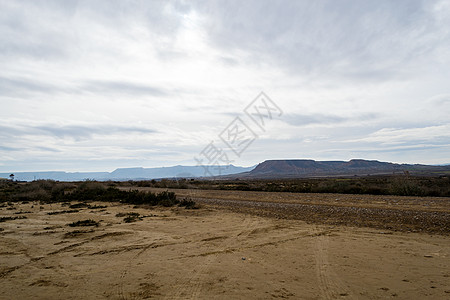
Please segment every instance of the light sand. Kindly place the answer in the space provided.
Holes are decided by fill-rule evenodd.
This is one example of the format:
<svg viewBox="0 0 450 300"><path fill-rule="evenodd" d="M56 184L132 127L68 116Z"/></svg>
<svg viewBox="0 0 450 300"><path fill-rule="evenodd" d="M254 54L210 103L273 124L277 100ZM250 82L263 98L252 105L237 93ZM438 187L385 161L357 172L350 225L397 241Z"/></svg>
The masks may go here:
<svg viewBox="0 0 450 300"><path fill-rule="evenodd" d="M439 235L389 232L373 229L306 224L302 221L267 218L205 207L198 210L186 210L182 208L165 208L148 209L108 203L106 209L82 209L79 213L48 215L48 212L69 209L58 204L42 204L15 204L15 210L0 209L0 216L26 216L27 218L0 223L0 272L0 299L140 299L151 298L174 299L254 299L281 298L304 299L450 299L450 237ZM136 212L147 217L134 223L123 223L123 217L115 217L119 212ZM67 223L84 219L93 219L100 222L100 227L67 227ZM76 230L91 231L73 237L65 235ZM14 214L21 211L29 211L32 213Z"/></svg>

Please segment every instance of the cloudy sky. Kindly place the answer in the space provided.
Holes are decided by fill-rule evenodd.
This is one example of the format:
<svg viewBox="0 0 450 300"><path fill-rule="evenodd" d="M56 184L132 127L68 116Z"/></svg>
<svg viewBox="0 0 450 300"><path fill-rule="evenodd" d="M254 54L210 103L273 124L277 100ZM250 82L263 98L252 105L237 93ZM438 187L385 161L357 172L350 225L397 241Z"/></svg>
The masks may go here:
<svg viewBox="0 0 450 300"><path fill-rule="evenodd" d="M0 0L0 172L48 170L83 171L111 171L118 167L194 165L209 144L226 154L234 165L250 166L266 159L305 158L320 160L344 160L359 158L405 163L450 164L450 1L389 1L356 0L302 1L10 1ZM255 140L239 155L231 151L219 136L237 117L254 133ZM263 91L281 111L267 117L262 129L243 111Z"/></svg>

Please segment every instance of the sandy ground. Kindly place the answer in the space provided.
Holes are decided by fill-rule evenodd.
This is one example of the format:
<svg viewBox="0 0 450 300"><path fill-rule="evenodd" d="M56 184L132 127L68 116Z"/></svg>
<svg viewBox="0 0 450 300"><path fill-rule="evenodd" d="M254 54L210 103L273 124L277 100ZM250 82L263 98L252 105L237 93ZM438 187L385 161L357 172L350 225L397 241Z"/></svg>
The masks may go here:
<svg viewBox="0 0 450 300"><path fill-rule="evenodd" d="M67 206L31 203L0 207L0 217L28 217L0 223L0 299L144 299L148 298L169 299L257 299L280 298L303 299L450 299L450 236L421 233L394 232L378 229L312 224L308 224L300 220L279 219L234 212L204 205L201 209L189 210L182 208L134 208L128 205L97 203L108 207L95 209L83 208L78 212L48 215L49 212L68 210ZM91 218L99 223L99 227L68 227L68 223ZM135 212L145 217L136 222L127 224L117 213Z"/></svg>

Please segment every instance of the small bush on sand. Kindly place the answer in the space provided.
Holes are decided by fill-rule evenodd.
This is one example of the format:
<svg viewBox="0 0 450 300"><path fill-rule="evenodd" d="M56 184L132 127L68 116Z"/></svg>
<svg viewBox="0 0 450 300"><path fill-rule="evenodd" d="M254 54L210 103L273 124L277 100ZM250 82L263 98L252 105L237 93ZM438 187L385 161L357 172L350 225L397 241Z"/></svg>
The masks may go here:
<svg viewBox="0 0 450 300"><path fill-rule="evenodd" d="M119 217L134 216L139 217L140 214L139 213L131 212L120 212L122 213L118 213L114 216Z"/></svg>
<svg viewBox="0 0 450 300"><path fill-rule="evenodd" d="M135 222L141 220L142 220L142 218L139 213L131 212L129 213L120 213L116 214L116 217L126 217L122 220L126 223L130 223Z"/></svg>
<svg viewBox="0 0 450 300"><path fill-rule="evenodd" d="M19 216L17 217L0 217L0 223L3 222L14 220L20 219L24 219L28 218L24 216Z"/></svg>
<svg viewBox="0 0 450 300"><path fill-rule="evenodd" d="M86 219L88 220L83 220L77 221L69 224L67 225L71 227L88 226L94 226L98 227L99 225L99 223L91 219Z"/></svg>
<svg viewBox="0 0 450 300"><path fill-rule="evenodd" d="M130 223L142 220L142 218L141 217L132 215L133 216L128 216L123 219L124 222L126 223Z"/></svg>
<svg viewBox="0 0 450 300"><path fill-rule="evenodd" d="M73 213L77 213L80 211L76 209L72 210L70 210L56 211L48 212L47 215L56 215L60 214Z"/></svg>
<svg viewBox="0 0 450 300"><path fill-rule="evenodd" d="M180 207L185 207L187 209L196 209L199 207L195 205L197 204L193 201L193 200L189 198L186 198L182 200L179 204Z"/></svg>
<svg viewBox="0 0 450 300"><path fill-rule="evenodd" d="M80 208L84 208L88 207L88 204L86 203L77 203L69 205L69 208L74 209Z"/></svg>

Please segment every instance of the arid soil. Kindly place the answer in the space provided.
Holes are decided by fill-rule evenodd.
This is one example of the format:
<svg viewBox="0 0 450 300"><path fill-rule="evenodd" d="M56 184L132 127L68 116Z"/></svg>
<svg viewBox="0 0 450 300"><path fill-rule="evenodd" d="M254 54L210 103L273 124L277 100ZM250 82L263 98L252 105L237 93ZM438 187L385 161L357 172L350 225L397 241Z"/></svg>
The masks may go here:
<svg viewBox="0 0 450 300"><path fill-rule="evenodd" d="M31 203L7 205L0 208L0 217L10 217L0 222L0 299L259 299L280 298L303 299L450 299L450 237L442 232L437 234L387 230L374 228L336 225L281 216L281 210L267 210L269 217L255 211L258 202L272 203L275 196L279 203L291 204L306 200L312 205L330 205L335 200L337 207L360 207L384 210L390 201L401 202L400 209L428 212L448 212L448 203L443 199L426 200L429 205L421 205L419 199L379 198L377 203L368 199L342 195L322 195L323 201L310 195L301 201L291 194L247 194L246 200L254 202L247 211L244 204L225 205L219 201L241 201L242 194L227 194L222 191L198 191L180 190L180 197L188 196L202 200L201 208L192 210L181 208L148 208L112 203L90 203L92 208L77 208L78 212L60 204L45 204ZM89 219L98 222L98 226L71 227L66 224ZM129 224L124 221L128 213L138 213L139 217ZM278 217L269 214L277 211Z"/></svg>
<svg viewBox="0 0 450 300"><path fill-rule="evenodd" d="M171 189L180 197L191 198L198 202L218 207L223 207L236 212L243 212L261 216L288 219L295 219L318 224L343 225L374 228L407 232L422 232L450 235L450 198L442 197L414 197L375 195L359 195L296 193L209 190ZM139 188L143 190L150 190L154 192L159 192L165 189L149 188Z"/></svg>

